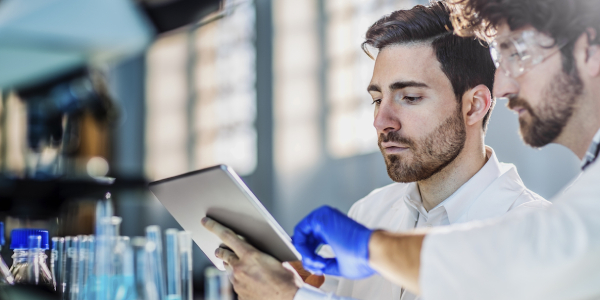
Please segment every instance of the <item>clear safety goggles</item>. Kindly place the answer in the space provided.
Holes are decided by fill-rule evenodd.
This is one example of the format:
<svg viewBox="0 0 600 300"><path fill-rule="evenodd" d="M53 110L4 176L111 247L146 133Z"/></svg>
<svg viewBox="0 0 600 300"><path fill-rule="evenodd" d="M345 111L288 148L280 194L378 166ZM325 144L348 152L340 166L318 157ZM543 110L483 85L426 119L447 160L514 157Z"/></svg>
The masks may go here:
<svg viewBox="0 0 600 300"><path fill-rule="evenodd" d="M565 46L568 43L563 43L556 45L551 37L532 30L525 31L504 37L500 37L496 39L491 43L490 48L491 55L496 67L501 69L507 76L516 78L528 71L534 66L542 62Z"/></svg>

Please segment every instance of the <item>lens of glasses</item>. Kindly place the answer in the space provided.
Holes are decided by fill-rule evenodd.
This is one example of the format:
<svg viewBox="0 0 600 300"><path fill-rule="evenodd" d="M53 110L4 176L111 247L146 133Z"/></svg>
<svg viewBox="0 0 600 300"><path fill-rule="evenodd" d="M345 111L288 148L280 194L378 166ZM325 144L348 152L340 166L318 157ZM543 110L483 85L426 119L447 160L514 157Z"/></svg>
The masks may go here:
<svg viewBox="0 0 600 300"><path fill-rule="evenodd" d="M497 44L498 43L494 42L490 45L490 51L491 57L497 69L500 65L500 56L497 48Z"/></svg>
<svg viewBox="0 0 600 300"><path fill-rule="evenodd" d="M500 69L504 72L506 76L512 77L516 77L523 73L524 69L523 58L522 51L518 50L521 48L517 44L513 39L509 39L498 42L494 41L490 46L490 53L494 63L495 63L496 67Z"/></svg>

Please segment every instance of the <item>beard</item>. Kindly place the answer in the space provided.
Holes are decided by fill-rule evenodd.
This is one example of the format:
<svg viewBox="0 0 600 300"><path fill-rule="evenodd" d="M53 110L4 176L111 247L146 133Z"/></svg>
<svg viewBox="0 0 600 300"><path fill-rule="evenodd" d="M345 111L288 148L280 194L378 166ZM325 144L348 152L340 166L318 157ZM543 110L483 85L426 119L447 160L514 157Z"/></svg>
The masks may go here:
<svg viewBox="0 0 600 300"><path fill-rule="evenodd" d="M386 135L382 134L379 136L378 143L386 164L388 174L391 179L396 182L414 182L428 179L435 174L439 172L453 161L460 153L464 147L466 139L466 129L459 105L458 112L452 116L449 117L431 133L421 140L416 141L402 136L396 131L392 131ZM385 154L385 150L381 147L382 142L395 142L400 143L408 147L408 151L412 152L412 158L406 157L408 154Z"/></svg>
<svg viewBox="0 0 600 300"><path fill-rule="evenodd" d="M520 135L525 143L535 148L542 147L554 141L561 133L573 114L577 100L581 96L583 89L583 84L576 69L570 75L563 71L559 71L549 85L542 92L542 101L535 110L526 99L515 97L509 98L508 107L512 109L517 106L521 107L529 113L530 117L527 119L523 117L519 117L520 131Z"/></svg>

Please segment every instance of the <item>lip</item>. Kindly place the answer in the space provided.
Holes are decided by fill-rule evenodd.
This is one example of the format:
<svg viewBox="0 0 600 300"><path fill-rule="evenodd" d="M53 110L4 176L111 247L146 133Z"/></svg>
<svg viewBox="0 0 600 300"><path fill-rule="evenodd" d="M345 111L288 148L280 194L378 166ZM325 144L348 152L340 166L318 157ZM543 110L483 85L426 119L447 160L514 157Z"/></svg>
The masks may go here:
<svg viewBox="0 0 600 300"><path fill-rule="evenodd" d="M408 147L401 145L390 143L383 143L382 146L386 153L392 154L396 153L400 153L409 149Z"/></svg>
<svg viewBox="0 0 600 300"><path fill-rule="evenodd" d="M519 115L520 115L525 112L528 111L524 108L519 106L516 106L510 109L514 110L513 111Z"/></svg>

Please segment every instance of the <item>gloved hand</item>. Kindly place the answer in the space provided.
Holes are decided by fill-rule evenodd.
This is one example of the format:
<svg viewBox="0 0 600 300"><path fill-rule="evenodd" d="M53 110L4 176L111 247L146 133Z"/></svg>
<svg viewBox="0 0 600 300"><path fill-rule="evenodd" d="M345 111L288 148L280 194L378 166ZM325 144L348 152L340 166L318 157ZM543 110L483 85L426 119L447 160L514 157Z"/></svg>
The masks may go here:
<svg viewBox="0 0 600 300"><path fill-rule="evenodd" d="M365 278L376 273L369 265L369 240L373 231L349 218L338 210L328 206L322 206L311 213L295 226L293 240L294 245L301 254L304 267L318 275L325 274L355 279ZM324 258L315 253L321 244L328 244L335 254L336 258Z"/></svg>

